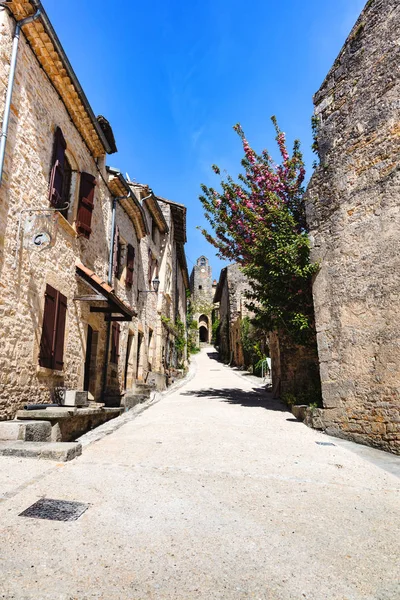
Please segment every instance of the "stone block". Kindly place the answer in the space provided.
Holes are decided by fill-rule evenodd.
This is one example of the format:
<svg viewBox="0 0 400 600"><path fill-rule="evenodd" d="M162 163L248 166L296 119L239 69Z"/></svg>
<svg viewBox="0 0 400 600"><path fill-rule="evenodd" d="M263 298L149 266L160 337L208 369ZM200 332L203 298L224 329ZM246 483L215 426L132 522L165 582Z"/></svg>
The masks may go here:
<svg viewBox="0 0 400 600"><path fill-rule="evenodd" d="M32 458L50 460L61 462L67 462L81 455L82 451L82 447L80 443L76 442L63 442L57 443L49 442L45 443L39 442L25 442L21 441L7 442L0 442L0 456L14 456L24 458Z"/></svg>
<svg viewBox="0 0 400 600"><path fill-rule="evenodd" d="M0 422L0 441L7 441L5 440L13 441L22 440L36 442L45 442L51 440L51 423L44 421L25 421L16 420L14 421L10 421Z"/></svg>
<svg viewBox="0 0 400 600"><path fill-rule="evenodd" d="M303 421L304 421L306 415L306 411L308 407L307 405L293 405L291 408L292 413L298 420Z"/></svg>

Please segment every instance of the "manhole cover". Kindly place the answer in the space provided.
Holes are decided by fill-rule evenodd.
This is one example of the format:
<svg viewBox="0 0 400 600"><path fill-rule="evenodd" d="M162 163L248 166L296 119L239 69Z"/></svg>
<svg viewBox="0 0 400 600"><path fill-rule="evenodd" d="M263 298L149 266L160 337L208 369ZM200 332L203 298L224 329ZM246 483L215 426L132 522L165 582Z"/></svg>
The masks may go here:
<svg viewBox="0 0 400 600"><path fill-rule="evenodd" d="M316 442L317 445L326 446L335 446L335 444L330 442Z"/></svg>
<svg viewBox="0 0 400 600"><path fill-rule="evenodd" d="M210 369L210 371L221 371L221 369Z"/></svg>
<svg viewBox="0 0 400 600"><path fill-rule="evenodd" d="M19 516L60 521L73 521L78 519L88 508L88 504L76 502L43 498L38 501L22 512Z"/></svg>

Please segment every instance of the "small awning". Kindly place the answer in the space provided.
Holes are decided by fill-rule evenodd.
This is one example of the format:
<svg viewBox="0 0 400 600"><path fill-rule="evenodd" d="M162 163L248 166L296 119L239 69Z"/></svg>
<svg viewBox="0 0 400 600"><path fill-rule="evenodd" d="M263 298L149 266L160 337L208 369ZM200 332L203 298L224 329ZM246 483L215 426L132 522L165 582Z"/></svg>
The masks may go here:
<svg viewBox="0 0 400 600"><path fill-rule="evenodd" d="M76 264L76 274L95 291L97 295L93 295L77 297L74 299L80 301L99 302L106 301L108 306L104 308L91 307L91 312L102 312L107 313L106 320L118 321L131 321L133 316L138 314L126 304L115 294L114 289L98 276L90 269L78 261ZM122 316L119 317L112 317L113 312Z"/></svg>

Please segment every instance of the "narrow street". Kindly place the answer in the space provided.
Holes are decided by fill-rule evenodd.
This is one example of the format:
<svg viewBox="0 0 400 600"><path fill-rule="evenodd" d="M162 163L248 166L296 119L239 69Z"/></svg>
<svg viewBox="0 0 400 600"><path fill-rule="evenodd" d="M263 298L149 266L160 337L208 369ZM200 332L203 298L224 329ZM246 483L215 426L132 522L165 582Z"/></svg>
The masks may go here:
<svg viewBox="0 0 400 600"><path fill-rule="evenodd" d="M398 557L398 499L399 479L382 466L378 466L340 443L297 422L280 404L255 386L254 380L219 363L211 348L205 349L195 358L196 368L189 380L113 433L85 447L82 456L68 464L0 457L0 559L1 585L0 598L45 600L138 599L236 599L249 598L279 600L394 600L400 597ZM22 517L18 515L42 497L81 502L90 505L77 521L63 522ZM380 453L395 468L400 459ZM318 442L331 442L336 445L322 445Z"/></svg>

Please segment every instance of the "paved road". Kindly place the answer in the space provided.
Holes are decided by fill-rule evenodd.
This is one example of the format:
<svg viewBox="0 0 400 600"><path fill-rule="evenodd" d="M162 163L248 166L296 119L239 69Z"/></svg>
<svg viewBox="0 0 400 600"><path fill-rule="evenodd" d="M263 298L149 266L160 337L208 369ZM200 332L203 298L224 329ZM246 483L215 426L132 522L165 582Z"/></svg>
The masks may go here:
<svg viewBox="0 0 400 600"><path fill-rule="evenodd" d="M327 438L297 422L280 405L254 388L254 383L217 362L205 349L197 358L197 372L194 378L110 435L86 447L82 457L64 465L25 459L0 458L0 475L4 498L0 505L0 598L47 600L237 599L300 600L397 600L400 596L399 575L398 478L342 446L317 445ZM22 517L18 514L42 497L90 503L87 511L75 522L60 522Z"/></svg>

